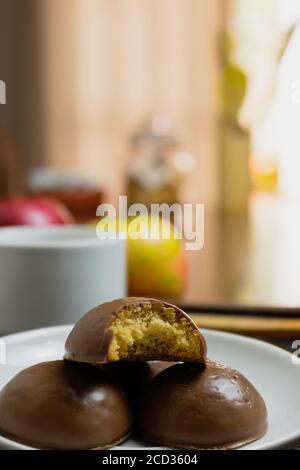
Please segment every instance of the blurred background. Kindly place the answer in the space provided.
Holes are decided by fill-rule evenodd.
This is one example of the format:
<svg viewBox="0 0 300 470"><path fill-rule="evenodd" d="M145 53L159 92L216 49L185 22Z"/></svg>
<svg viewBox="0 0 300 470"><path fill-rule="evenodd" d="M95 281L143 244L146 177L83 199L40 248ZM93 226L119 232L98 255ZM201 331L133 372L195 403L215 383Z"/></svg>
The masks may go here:
<svg viewBox="0 0 300 470"><path fill-rule="evenodd" d="M131 202L199 202L205 204L205 246L202 251L185 253L178 247L175 261L150 252L151 266L156 266L157 283L151 283L151 294L169 298L178 297L181 303L197 310L235 305L253 307L300 308L299 274L300 270L300 139L300 2L296 0L51 0L0 0L0 79L7 83L7 105L0 105L0 195L3 201L17 197L54 199L64 204L78 223L92 223L99 202L117 202L119 194L127 194ZM151 272L142 267L131 275L130 292L141 294ZM157 273L162 270L162 263L166 264L165 288Z"/></svg>

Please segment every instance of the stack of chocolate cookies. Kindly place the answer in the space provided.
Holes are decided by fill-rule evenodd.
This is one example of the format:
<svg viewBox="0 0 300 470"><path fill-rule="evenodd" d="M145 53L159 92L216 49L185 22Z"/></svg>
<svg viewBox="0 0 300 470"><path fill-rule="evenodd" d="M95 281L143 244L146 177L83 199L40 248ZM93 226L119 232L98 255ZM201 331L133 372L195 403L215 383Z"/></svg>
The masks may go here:
<svg viewBox="0 0 300 470"><path fill-rule="evenodd" d="M193 320L178 307L155 299L139 298L125 298L100 305L83 316L73 328L66 342L64 359L35 365L17 374L0 392L0 435L32 447L42 449L105 449L113 447L127 439L132 432L146 440L160 445L186 449L233 449L260 438L267 431L267 413L264 401L252 384L237 371L207 359L207 349L205 340Z"/></svg>

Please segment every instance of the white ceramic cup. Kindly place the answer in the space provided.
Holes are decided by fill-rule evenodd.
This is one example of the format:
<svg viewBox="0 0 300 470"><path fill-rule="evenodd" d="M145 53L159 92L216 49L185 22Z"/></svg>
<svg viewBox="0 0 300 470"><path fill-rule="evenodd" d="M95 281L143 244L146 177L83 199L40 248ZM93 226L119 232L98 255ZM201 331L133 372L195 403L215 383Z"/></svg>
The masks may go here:
<svg viewBox="0 0 300 470"><path fill-rule="evenodd" d="M126 248L124 240L99 240L94 229L78 226L40 228L26 227L17 227L0 229L0 335L18 331L47 326L74 323L87 311L102 302L125 296L127 287L126 262Z"/></svg>

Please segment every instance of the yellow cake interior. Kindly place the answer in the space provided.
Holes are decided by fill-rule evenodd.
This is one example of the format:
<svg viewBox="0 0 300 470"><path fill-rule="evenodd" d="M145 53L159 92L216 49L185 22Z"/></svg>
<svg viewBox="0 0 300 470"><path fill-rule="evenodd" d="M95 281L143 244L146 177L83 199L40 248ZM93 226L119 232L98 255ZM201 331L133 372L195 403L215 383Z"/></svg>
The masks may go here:
<svg viewBox="0 0 300 470"><path fill-rule="evenodd" d="M109 348L108 355L108 361L143 359L144 360L173 360L198 361L202 358L201 341L196 328L194 324L182 314L176 312L174 308L158 304L152 304L148 304L138 305L127 308L117 314L110 327L114 336Z"/></svg>

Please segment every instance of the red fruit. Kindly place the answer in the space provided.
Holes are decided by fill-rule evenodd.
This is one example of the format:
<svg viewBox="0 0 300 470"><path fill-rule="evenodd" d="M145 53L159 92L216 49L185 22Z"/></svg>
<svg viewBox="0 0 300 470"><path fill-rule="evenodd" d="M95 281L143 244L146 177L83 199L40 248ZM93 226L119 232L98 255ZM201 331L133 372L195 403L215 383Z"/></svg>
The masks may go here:
<svg viewBox="0 0 300 470"><path fill-rule="evenodd" d="M28 225L34 226L57 225L62 225L75 223L73 217L69 211L60 203L55 200L50 199L32 198L15 198L13 199L0 199L0 226L5 226Z"/></svg>

